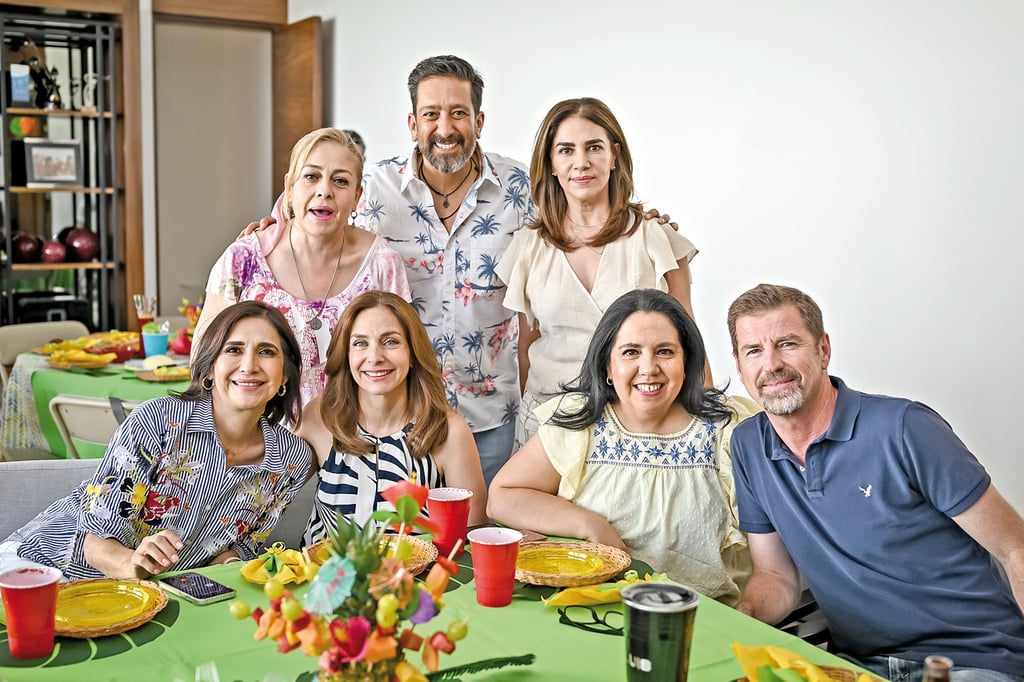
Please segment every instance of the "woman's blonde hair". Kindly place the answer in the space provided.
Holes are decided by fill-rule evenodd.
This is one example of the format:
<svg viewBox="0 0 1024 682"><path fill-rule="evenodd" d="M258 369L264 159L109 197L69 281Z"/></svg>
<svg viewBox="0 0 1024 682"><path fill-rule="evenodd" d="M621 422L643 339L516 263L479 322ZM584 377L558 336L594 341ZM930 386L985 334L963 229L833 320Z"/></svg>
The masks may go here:
<svg viewBox="0 0 1024 682"><path fill-rule="evenodd" d="M553 175L551 155L555 135L560 125L568 118L575 116L588 120L604 129L616 154L614 166L609 179L609 193L610 213L605 225L589 243L597 248L631 234L639 227L642 216L640 204L630 202L634 194L632 157L621 126L607 105L595 98L586 97L564 100L554 105L546 115L536 135L530 169L531 191L537 210L538 219L527 227L537 230L544 241L563 251L573 250L572 240L562 228L567 214L567 201L561 185Z"/></svg>
<svg viewBox="0 0 1024 682"><path fill-rule="evenodd" d="M364 311L380 307L391 311L398 320L410 348L410 366L406 381L408 407L413 424L408 439L410 452L416 457L426 456L442 445L448 438L448 417L451 409L446 399L444 384L434 349L423 325L412 306L398 295L382 291L370 291L357 296L343 312L336 326L328 350L325 371L328 378L320 409L322 421L332 437L335 450L351 454L366 455L373 451L373 445L358 433L359 409L358 387L349 366L350 344L355 319Z"/></svg>
<svg viewBox="0 0 1024 682"><path fill-rule="evenodd" d="M361 182L363 169L363 156L357 145L348 134L341 130L334 128L320 128L307 133L294 144L290 154L288 169L284 177L283 209L285 218L289 220L295 217L291 203L293 187L299 178L301 169L305 166L307 159L317 145L323 142L334 142L344 147L352 152L357 161L357 170L355 182Z"/></svg>

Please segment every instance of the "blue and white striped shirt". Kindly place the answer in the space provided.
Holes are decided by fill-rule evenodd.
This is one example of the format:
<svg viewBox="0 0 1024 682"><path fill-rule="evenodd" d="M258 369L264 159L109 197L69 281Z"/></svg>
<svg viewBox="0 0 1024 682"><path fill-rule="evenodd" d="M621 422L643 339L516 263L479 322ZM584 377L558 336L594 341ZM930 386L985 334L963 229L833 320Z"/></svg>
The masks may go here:
<svg viewBox="0 0 1024 682"><path fill-rule="evenodd" d="M261 464L227 467L226 455L217 437L210 396L194 403L169 396L146 401L131 413L115 434L93 478L82 483L66 497L56 502L8 539L20 542L18 556L61 569L68 579L102 577L101 572L86 563L82 545L87 532L102 538L113 538L133 550L145 536L173 529L184 545L174 569L181 570L202 566L227 549L234 549L243 560L255 558L289 502L297 495L314 461L308 444L283 427L260 420L266 450Z"/></svg>

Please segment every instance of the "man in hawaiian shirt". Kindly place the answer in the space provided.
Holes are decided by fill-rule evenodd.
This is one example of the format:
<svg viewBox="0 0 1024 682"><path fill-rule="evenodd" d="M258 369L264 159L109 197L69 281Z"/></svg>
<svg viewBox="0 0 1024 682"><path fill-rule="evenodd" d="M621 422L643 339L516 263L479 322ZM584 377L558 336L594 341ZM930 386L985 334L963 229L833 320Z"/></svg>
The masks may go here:
<svg viewBox="0 0 1024 682"><path fill-rule="evenodd" d="M407 122L414 145L411 154L382 160L364 176L364 192L357 208L356 224L381 234L404 257L413 303L425 325L441 365L449 400L473 430L487 484L512 453L515 420L520 400L516 343L516 315L503 307L504 285L495 274L495 265L511 241L512 233L535 218L527 170L521 163L496 154L483 152L478 141L485 120L481 108L483 79L467 61L454 56L435 56L420 61L407 78L413 107Z"/></svg>

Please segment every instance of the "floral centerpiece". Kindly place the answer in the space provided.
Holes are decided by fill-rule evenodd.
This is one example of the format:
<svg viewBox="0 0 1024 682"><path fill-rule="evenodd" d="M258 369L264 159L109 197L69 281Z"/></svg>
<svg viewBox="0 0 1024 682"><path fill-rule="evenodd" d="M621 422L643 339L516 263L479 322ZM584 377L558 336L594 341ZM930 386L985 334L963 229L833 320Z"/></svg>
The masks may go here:
<svg viewBox="0 0 1024 682"><path fill-rule="evenodd" d="M419 514L429 490L407 480L394 485L381 493L397 510L376 512L373 520L385 523L379 529L373 521L362 527L339 513L337 531L328 539L331 556L317 569L315 564L307 564L311 584L302 602L274 577L264 585L270 601L269 610L255 609L251 614L258 624L255 639L275 639L282 654L300 648L306 655L318 658L320 680L331 682L343 681L422 682L507 666L530 664L534 656L492 659L439 671L440 653L450 654L468 631L467 619L456 620L447 627L425 636L415 632L416 627L430 622L444 607L443 595L458 567L451 557L439 557L423 582L416 581L403 564L412 549L403 539L411 526L433 531L433 523ZM250 613L243 601L231 605L234 616L244 618ZM407 652L420 652L421 668L406 659ZM398 536L384 535L386 524L398 527Z"/></svg>

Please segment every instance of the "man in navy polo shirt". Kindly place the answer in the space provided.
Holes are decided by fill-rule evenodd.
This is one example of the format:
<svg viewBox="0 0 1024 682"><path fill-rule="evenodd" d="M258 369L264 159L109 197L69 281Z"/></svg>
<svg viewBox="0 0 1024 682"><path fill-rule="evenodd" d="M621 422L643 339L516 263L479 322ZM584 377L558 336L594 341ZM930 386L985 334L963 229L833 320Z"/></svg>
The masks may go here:
<svg viewBox="0 0 1024 682"><path fill-rule="evenodd" d="M831 349L818 306L807 294L789 287L762 284L742 294L729 308L728 322L737 368L746 389L765 411L736 427L732 448L741 529L748 533L754 571L736 608L765 622L776 623L794 608L801 590L801 574L825 613L837 651L883 677L895 680L920 680L924 657L937 653L954 659L954 680L1024 680L1024 520L1002 497L979 462L938 414L918 402L857 392L827 373Z"/></svg>

